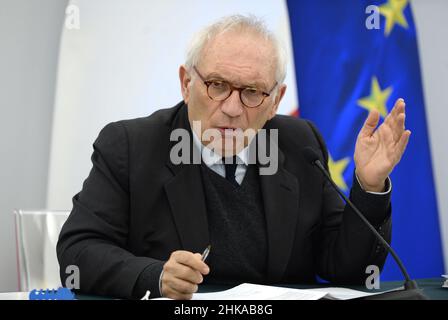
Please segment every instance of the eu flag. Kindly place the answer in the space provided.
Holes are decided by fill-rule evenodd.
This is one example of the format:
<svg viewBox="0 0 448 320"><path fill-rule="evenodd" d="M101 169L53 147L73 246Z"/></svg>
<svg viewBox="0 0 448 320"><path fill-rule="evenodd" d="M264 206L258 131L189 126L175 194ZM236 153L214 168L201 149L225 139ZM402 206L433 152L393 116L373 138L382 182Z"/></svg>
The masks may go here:
<svg viewBox="0 0 448 320"><path fill-rule="evenodd" d="M299 100L299 116L312 120L320 129L327 143L330 156L329 164L333 178L345 191L349 190L354 169L353 153L357 135L370 109L378 109L383 120L398 98L403 97L406 103L406 126L412 133L406 152L391 176L392 184L392 244L413 278L438 277L443 273L443 261L437 208L420 71L416 32L410 5L407 0L355 1L314 0L306 1L287 0L288 6ZM381 280L398 280L403 278L390 255L381 276Z"/></svg>

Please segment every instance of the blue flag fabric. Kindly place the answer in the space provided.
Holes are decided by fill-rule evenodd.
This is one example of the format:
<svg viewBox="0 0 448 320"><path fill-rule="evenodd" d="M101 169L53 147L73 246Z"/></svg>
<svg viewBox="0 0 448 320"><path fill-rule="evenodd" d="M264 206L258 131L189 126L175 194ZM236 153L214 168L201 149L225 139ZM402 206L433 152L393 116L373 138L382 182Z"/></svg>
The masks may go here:
<svg viewBox="0 0 448 320"><path fill-rule="evenodd" d="M309 119L317 125L326 141L331 159L329 164L332 175L338 184L348 193L355 167L353 157L356 138L370 110L375 107L382 114L381 122L399 97L404 97L406 104L406 126L412 133L406 152L391 176L392 184L392 244L413 278L438 277L443 273L443 260L437 208L420 71L416 31L409 2L404 0L358 1L311 0L307 1L287 0L288 6L299 100L299 113L301 117ZM399 280L403 278L398 268L389 255L380 280ZM377 20L374 11L365 12L371 3L379 8ZM375 20L380 29L368 29L365 21L368 25L375 27Z"/></svg>

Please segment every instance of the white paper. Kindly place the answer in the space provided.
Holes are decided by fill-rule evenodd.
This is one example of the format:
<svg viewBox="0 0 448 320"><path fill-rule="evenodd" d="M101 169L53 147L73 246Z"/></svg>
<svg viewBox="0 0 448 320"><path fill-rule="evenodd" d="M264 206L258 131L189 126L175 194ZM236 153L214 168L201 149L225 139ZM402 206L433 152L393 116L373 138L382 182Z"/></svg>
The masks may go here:
<svg viewBox="0 0 448 320"><path fill-rule="evenodd" d="M386 291L376 292L365 292L346 288L330 287L326 288L308 289L308 291L321 291L326 293L325 297L326 299L339 300L347 300L376 295L381 294L387 292L398 290L403 288L397 288Z"/></svg>
<svg viewBox="0 0 448 320"><path fill-rule="evenodd" d="M205 293L197 293L193 294L192 300L318 300L322 298L340 300L346 300L380 294L383 292L376 292L372 293L343 288L329 287L331 288L303 289L297 289L262 285L245 283L224 291ZM158 298L162 300L167 298Z"/></svg>
<svg viewBox="0 0 448 320"><path fill-rule="evenodd" d="M444 281L443 285L441 286L444 288L448 288L448 281L448 275L442 275L442 277L446 278L445 279L447 279L447 280Z"/></svg>
<svg viewBox="0 0 448 320"><path fill-rule="evenodd" d="M197 293L193 295L193 300L317 300L322 298L327 294L323 292L313 292L306 290L294 289L278 287L245 283L235 287L221 292L205 293Z"/></svg>

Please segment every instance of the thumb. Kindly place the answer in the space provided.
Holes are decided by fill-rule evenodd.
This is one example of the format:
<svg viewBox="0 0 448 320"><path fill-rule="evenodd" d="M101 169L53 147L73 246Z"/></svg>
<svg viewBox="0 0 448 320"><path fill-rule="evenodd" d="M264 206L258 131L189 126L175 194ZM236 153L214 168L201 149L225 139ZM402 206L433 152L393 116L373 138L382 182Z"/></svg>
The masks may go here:
<svg viewBox="0 0 448 320"><path fill-rule="evenodd" d="M376 110L372 110L369 114L360 132L360 136L367 137L371 136L375 130L379 122L379 112Z"/></svg>

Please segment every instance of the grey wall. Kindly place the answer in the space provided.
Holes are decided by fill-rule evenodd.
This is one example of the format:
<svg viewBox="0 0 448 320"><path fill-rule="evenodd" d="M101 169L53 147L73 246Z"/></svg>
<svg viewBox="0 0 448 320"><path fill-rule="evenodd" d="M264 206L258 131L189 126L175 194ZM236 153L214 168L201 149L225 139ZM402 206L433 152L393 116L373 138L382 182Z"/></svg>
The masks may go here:
<svg viewBox="0 0 448 320"><path fill-rule="evenodd" d="M446 18L448 11L448 0L414 0L412 3L419 41L419 49L425 98L433 164L433 169L438 199L439 215L439 223L441 227L442 239L445 255L445 272L448 273L448 168L448 148L446 128L446 123L448 116L448 29Z"/></svg>
<svg viewBox="0 0 448 320"><path fill-rule="evenodd" d="M54 93L60 36L65 15L66 0L0 0L0 114L1 118L0 135L0 148L1 152L0 167L0 291L17 291L17 283L14 220L12 213L14 208L44 208L46 199L49 152L52 120Z"/></svg>

